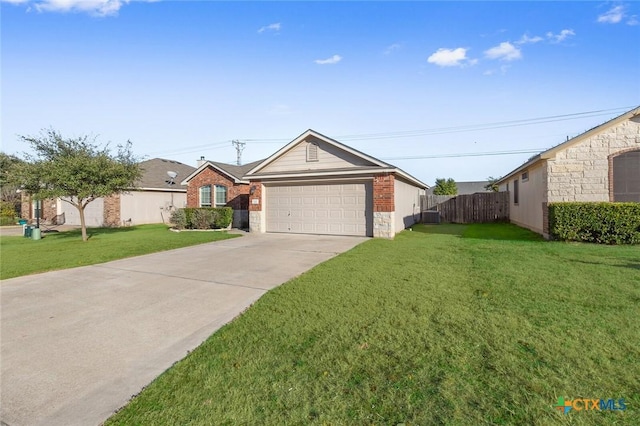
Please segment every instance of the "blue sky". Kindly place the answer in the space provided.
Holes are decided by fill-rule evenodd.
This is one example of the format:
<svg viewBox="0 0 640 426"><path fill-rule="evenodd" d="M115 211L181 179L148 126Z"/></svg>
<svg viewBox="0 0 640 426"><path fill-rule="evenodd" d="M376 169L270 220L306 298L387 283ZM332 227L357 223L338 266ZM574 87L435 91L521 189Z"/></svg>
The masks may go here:
<svg viewBox="0 0 640 426"><path fill-rule="evenodd" d="M54 128L67 136L96 135L100 142L116 144L131 140L138 155L174 159L192 165L202 155L214 161L235 162L236 155L230 140L246 140L243 162L265 158L309 128L398 166L430 185L439 176L464 181L504 175L532 155L531 151L551 147L640 104L640 4L631 2L265 2L79 0L1 0L1 64L2 150L11 154L26 151L16 135L37 135L42 128ZM509 152L505 155L465 156L486 153Z"/></svg>

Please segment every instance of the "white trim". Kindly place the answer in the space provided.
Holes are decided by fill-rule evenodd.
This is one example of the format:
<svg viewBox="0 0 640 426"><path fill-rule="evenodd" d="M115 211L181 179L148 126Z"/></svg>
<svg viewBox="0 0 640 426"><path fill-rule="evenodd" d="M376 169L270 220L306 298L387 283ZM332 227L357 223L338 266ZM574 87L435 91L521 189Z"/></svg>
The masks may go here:
<svg viewBox="0 0 640 426"><path fill-rule="evenodd" d="M177 189L169 188L151 188L142 187L138 188L133 188L126 191L144 191L165 192L177 192L186 193L188 189L184 188Z"/></svg>
<svg viewBox="0 0 640 426"><path fill-rule="evenodd" d="M374 176L365 176L361 177L341 178L317 179L283 180L279 180L274 182L268 181L261 183L266 187L282 185L309 184L339 183L340 182L366 182L373 181Z"/></svg>
<svg viewBox="0 0 640 426"><path fill-rule="evenodd" d="M311 172L284 173L264 175L255 175L250 177L251 180L255 180L266 181L272 179L274 179L304 177L316 177L340 175L373 175L381 173L389 173L396 172L398 169L390 168L382 168L378 169L372 168L361 170L315 171Z"/></svg>

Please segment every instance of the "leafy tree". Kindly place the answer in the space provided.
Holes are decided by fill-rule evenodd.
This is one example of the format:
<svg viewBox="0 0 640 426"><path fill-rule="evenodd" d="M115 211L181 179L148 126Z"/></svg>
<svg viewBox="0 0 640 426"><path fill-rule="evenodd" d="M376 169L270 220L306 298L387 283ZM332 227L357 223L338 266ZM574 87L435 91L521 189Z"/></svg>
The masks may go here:
<svg viewBox="0 0 640 426"><path fill-rule="evenodd" d="M30 144L35 154L26 156L24 163L15 169L14 179L25 192L37 200L62 197L62 201L69 203L78 209L81 224L83 241L87 241L85 218L85 209L88 204L98 198L124 192L132 188L141 175L141 170L131 150L132 145L129 140L124 146L118 145L117 153L112 155L107 145L102 148L87 136L66 139L59 133L53 130L41 131L40 137L31 137L21 136L20 139Z"/></svg>
<svg viewBox="0 0 640 426"><path fill-rule="evenodd" d="M16 156L0 152L0 201L5 208L12 205L14 212L19 212L21 205L21 195L16 191L20 188L11 182L15 167L23 161Z"/></svg>
<svg viewBox="0 0 640 426"><path fill-rule="evenodd" d="M498 182L500 178L496 178L492 176L491 176L487 178L488 183L484 188L489 191L495 192L499 192L499 188L497 182Z"/></svg>
<svg viewBox="0 0 640 426"><path fill-rule="evenodd" d="M438 178L435 182L435 186L433 192L434 195L457 195L457 186L454 179L450 178L446 179L442 178Z"/></svg>

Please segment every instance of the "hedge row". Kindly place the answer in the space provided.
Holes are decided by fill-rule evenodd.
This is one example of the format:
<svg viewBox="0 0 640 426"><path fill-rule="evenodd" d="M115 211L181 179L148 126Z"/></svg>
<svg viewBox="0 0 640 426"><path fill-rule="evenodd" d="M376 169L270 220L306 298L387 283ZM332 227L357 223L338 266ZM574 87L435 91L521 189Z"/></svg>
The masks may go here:
<svg viewBox="0 0 640 426"><path fill-rule="evenodd" d="M640 244L640 203L614 203L564 202L549 204L549 226L550 234L553 239L590 242L604 244Z"/></svg>
<svg viewBox="0 0 640 426"><path fill-rule="evenodd" d="M177 209L171 214L170 222L178 229L218 229L227 228L231 225L233 218L233 209L229 207L224 207L220 208L185 208Z"/></svg>

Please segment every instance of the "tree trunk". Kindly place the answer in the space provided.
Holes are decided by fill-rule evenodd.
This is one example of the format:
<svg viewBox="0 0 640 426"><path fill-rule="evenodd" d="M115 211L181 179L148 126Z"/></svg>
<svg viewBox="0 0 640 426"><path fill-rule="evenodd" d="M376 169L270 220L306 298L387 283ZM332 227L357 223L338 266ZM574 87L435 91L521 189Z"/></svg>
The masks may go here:
<svg viewBox="0 0 640 426"><path fill-rule="evenodd" d="M88 240L86 228L85 217L84 210L86 206L79 200L78 199L78 203L76 206L79 212L79 214L81 226L82 237L83 241L87 241Z"/></svg>

